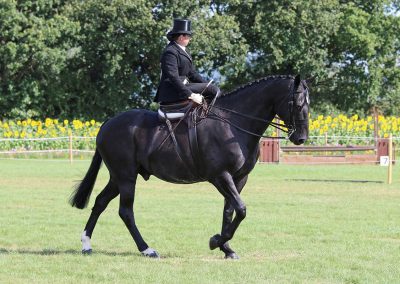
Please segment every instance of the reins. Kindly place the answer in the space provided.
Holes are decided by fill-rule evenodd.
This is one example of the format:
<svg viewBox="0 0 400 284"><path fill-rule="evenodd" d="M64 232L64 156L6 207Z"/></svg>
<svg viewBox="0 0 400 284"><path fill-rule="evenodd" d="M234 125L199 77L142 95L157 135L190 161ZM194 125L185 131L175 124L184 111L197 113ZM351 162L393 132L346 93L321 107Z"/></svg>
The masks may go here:
<svg viewBox="0 0 400 284"><path fill-rule="evenodd" d="M281 139L289 139L293 134L296 130L296 124L303 125L305 120L303 119L295 119L294 114L294 103L295 99L294 96L296 91L293 83L291 89L291 99L288 103L289 111L289 121L290 125L283 124L264 119L250 115L238 112L234 110L225 108L220 106L214 106L217 97L214 98L212 102L209 106L206 112L207 114L210 113L219 119L244 132L251 135L262 138ZM245 129L233 123L226 118L220 115L211 109L216 108L243 117L253 120L262 122L267 124L288 134L288 137L279 136L275 137L265 135L261 135Z"/></svg>
<svg viewBox="0 0 400 284"><path fill-rule="evenodd" d="M288 133L289 138L292 134L292 128L289 128L289 130L282 128L287 126L286 125L267 120L238 112L233 110L218 106L213 105L213 108L221 109L222 110L233 113L239 116L269 124L270 125L286 133ZM233 123L226 118L223 117L215 112L211 109L210 108L208 112L212 114L222 121L223 121L240 130L248 134L259 137L263 138L280 139L287 139L287 137L281 136L276 137L258 134L245 129Z"/></svg>

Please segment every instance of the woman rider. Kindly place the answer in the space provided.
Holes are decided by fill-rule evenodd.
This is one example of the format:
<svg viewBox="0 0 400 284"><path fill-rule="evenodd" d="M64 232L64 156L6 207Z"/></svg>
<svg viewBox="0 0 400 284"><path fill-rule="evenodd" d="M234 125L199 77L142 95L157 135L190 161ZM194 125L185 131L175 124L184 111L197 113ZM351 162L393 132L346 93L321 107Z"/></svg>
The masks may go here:
<svg viewBox="0 0 400 284"><path fill-rule="evenodd" d="M187 48L192 36L191 25L191 21L186 19L174 19L173 25L173 29L167 33L167 37L170 42L164 50L161 57L161 80L154 101L163 104L171 104L181 102L189 99L200 105L203 101L203 95L207 98L214 98L219 91L219 88L211 84L203 78L195 69L192 58Z"/></svg>

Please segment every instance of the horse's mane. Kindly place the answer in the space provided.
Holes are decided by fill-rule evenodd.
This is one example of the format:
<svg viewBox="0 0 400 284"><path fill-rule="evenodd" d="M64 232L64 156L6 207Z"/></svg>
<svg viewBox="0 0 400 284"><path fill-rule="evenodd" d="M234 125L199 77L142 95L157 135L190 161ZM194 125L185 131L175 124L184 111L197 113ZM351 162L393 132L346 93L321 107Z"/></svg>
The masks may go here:
<svg viewBox="0 0 400 284"><path fill-rule="evenodd" d="M240 86L229 92L225 93L223 93L221 97L228 96L238 92L244 89L260 83L263 82L271 80L282 79L294 79L294 76L292 75L272 75L259 79L257 79L253 81Z"/></svg>

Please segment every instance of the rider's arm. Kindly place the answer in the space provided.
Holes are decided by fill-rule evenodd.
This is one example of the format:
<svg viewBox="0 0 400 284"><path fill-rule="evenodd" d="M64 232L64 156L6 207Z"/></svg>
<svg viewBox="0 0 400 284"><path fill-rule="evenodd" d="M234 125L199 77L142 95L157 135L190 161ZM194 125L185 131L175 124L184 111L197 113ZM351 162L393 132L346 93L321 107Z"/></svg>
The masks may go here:
<svg viewBox="0 0 400 284"><path fill-rule="evenodd" d="M208 81L203 78L196 70L194 66L192 63L190 71L188 74L188 78L190 82L197 83L207 83Z"/></svg>

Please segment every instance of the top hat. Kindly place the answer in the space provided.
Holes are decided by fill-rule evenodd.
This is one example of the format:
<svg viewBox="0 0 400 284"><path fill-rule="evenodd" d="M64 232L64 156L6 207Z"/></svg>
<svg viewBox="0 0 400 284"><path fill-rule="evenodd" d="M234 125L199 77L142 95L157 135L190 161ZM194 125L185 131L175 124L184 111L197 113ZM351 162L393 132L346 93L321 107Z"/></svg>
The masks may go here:
<svg viewBox="0 0 400 284"><path fill-rule="evenodd" d="M187 34L192 35L191 26L191 21L186 19L174 19L173 26L172 30L167 33L167 37L169 38L174 35L179 34Z"/></svg>

